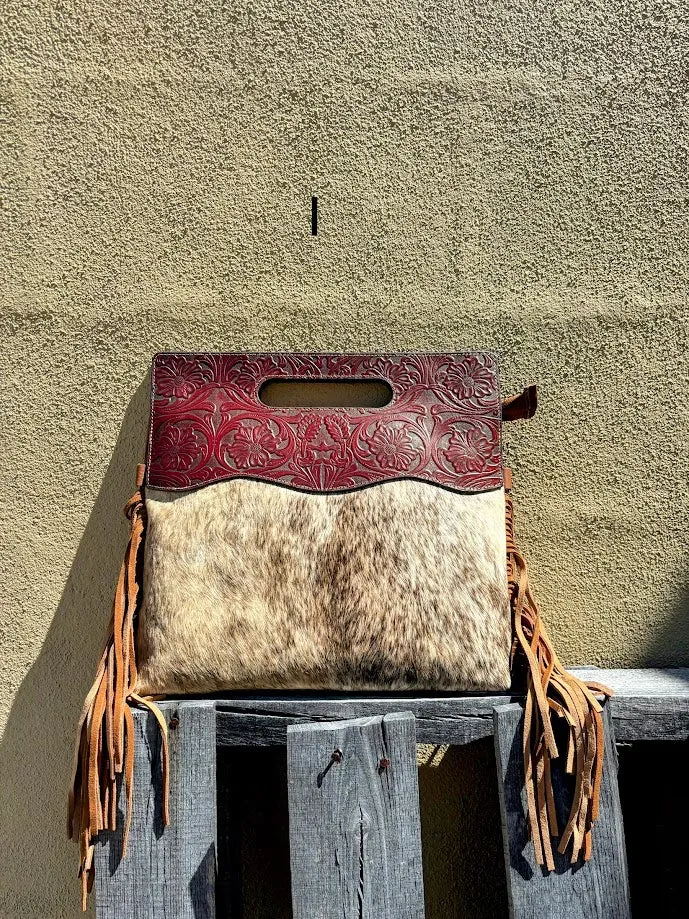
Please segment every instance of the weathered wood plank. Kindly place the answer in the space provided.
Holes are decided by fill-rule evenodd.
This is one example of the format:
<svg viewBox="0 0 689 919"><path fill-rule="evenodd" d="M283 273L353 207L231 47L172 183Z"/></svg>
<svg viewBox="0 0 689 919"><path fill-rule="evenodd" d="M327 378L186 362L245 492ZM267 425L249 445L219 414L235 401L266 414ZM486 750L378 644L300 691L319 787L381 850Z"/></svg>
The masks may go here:
<svg viewBox="0 0 689 919"><path fill-rule="evenodd" d="M654 697L632 698L615 697L610 701L611 715L615 730L616 741L620 743L628 743L640 740L653 740L684 741L689 739L689 697Z"/></svg>
<svg viewBox="0 0 689 919"><path fill-rule="evenodd" d="M227 708L234 707L231 701L222 700L218 713L218 744L222 746L247 745L285 746L288 726L292 724L337 721L352 717L375 717L410 709L417 718L417 742L463 744L491 736L493 732L492 711L495 704L506 697L493 697L438 699L378 698L350 700L295 700L267 704L262 700L256 700L258 711L232 711Z"/></svg>
<svg viewBox="0 0 689 919"><path fill-rule="evenodd" d="M417 738L419 742L462 745L493 734L493 710L494 706L519 701L519 696L511 694L467 695L442 694L422 696L397 693L340 694L336 693L242 693L218 698L218 745L285 745L287 727L291 724L375 716L398 711L410 710L417 718ZM637 739L681 740L689 738L689 669L647 670L608 670L592 668L579 668L573 671L582 677L587 675L611 686L616 692L609 705L618 742L630 742Z"/></svg>
<svg viewBox="0 0 689 919"><path fill-rule="evenodd" d="M573 673L583 679L587 676L610 686L619 697L658 696L689 697L689 668L605 669L593 667L572 668Z"/></svg>
<svg viewBox="0 0 689 919"><path fill-rule="evenodd" d="M295 919L422 919L424 911L415 727L412 713L398 713L346 722L289 726L287 733L288 779L293 912ZM336 749L342 752L341 762L334 762L331 756Z"/></svg>
<svg viewBox="0 0 689 919"><path fill-rule="evenodd" d="M146 710L134 710L136 736L134 798L128 855L120 859L125 803L122 799L117 832L103 834L96 848L96 910L98 919L214 919L216 862L215 704L211 701L161 703L167 722L175 714L179 721L178 728L169 730L170 772L170 825L163 829L160 748L160 732L154 717Z"/></svg>
<svg viewBox="0 0 689 919"><path fill-rule="evenodd" d="M617 780L617 762L614 733L608 705L605 709L604 718L606 726L605 767L601 791L600 816L594 828L593 857L590 862L572 867L568 857L555 853L556 870L549 873L536 864L532 844L528 836L521 739L523 712L522 705L512 704L495 709L495 741L510 909L512 919L535 919L546 916L556 916L560 919L589 919L595 915L609 919L628 919L631 915L622 817ZM562 825L566 810L564 785L560 783L558 802L561 806L560 821Z"/></svg>
<svg viewBox="0 0 689 919"><path fill-rule="evenodd" d="M639 740L671 740L676 741L689 739L689 668L645 669L614 669L580 668L574 671L581 678L589 677L609 685L616 693L610 702L617 743L627 743Z"/></svg>

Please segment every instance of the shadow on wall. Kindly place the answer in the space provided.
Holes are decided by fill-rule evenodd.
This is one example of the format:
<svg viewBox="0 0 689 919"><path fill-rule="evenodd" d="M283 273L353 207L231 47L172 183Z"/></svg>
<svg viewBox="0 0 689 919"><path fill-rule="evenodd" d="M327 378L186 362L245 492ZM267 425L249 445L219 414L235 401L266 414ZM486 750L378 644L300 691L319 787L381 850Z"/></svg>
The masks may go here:
<svg viewBox="0 0 689 919"><path fill-rule="evenodd" d="M111 458L77 550L63 594L38 657L24 679L14 699L0 750L0 847L2 867L0 874L0 916L9 917L64 919L81 916L79 886L77 881L78 849L66 839L66 805L77 723L85 696L94 677L109 622L113 592L129 529L122 511L135 486L136 463L143 461L148 414L149 380L143 380L127 408Z"/></svg>
<svg viewBox="0 0 689 919"><path fill-rule="evenodd" d="M659 628L657 623L653 622L648 623L647 631L651 637L646 645L641 666L650 667L689 667L689 579L685 578L667 621ZM643 578L643 571L639 574Z"/></svg>

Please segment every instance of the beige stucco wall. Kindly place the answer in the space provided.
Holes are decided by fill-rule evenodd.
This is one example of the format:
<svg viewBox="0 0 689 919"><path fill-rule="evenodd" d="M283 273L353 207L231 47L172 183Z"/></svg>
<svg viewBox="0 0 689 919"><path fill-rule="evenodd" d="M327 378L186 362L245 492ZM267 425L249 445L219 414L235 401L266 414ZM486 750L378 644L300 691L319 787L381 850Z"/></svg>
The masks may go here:
<svg viewBox="0 0 689 919"><path fill-rule="evenodd" d="M74 724L95 665L125 536L120 510L143 454L149 359L157 349L456 349L485 346L502 352L505 390L536 380L543 396L537 418L508 430L508 457L515 470L518 528L551 631L565 662L631 665L689 663L689 596L686 589L687 487L686 129L682 125L688 23L681 0L572 3L540 0L402 0L313 3L268 0L90 3L8 0L2 15L2 317L2 641L0 694L5 728L0 755L0 917L77 917L76 852L63 841L64 804ZM309 237L310 195L320 197L320 234Z"/></svg>

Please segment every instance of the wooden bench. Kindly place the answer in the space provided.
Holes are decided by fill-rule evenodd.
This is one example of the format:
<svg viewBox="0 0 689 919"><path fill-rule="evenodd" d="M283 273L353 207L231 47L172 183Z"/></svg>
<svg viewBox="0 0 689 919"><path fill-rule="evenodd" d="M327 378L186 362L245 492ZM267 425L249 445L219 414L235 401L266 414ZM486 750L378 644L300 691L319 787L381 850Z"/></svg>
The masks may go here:
<svg viewBox="0 0 689 919"><path fill-rule="evenodd" d="M161 704L170 728L171 825L163 830L161 814L160 737L154 720L144 709L134 712L137 735L133 819L127 859L120 860L120 831L103 835L97 850L96 902L98 919L214 919L216 912L217 795L216 790L216 747L286 746L293 917L301 919L422 919L424 912L416 743L459 745L494 736L510 915L514 917L630 917L629 894L615 744L640 740L686 740L689 736L689 670L577 670L611 686L616 694L604 709L607 728L605 779L592 861L573 869L563 856L549 875L535 865L527 834L523 791L520 726L522 711L519 697L501 694L471 695L244 693L210 699L167 700Z"/></svg>

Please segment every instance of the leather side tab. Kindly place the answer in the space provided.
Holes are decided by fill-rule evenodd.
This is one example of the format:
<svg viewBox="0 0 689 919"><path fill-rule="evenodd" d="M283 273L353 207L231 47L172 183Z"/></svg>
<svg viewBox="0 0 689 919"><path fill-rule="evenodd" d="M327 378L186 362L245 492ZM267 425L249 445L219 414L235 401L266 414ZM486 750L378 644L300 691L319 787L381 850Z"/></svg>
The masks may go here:
<svg viewBox="0 0 689 919"><path fill-rule="evenodd" d="M537 408L537 385L530 385L519 394L508 397L502 403L502 418L503 422L528 419L534 416Z"/></svg>

